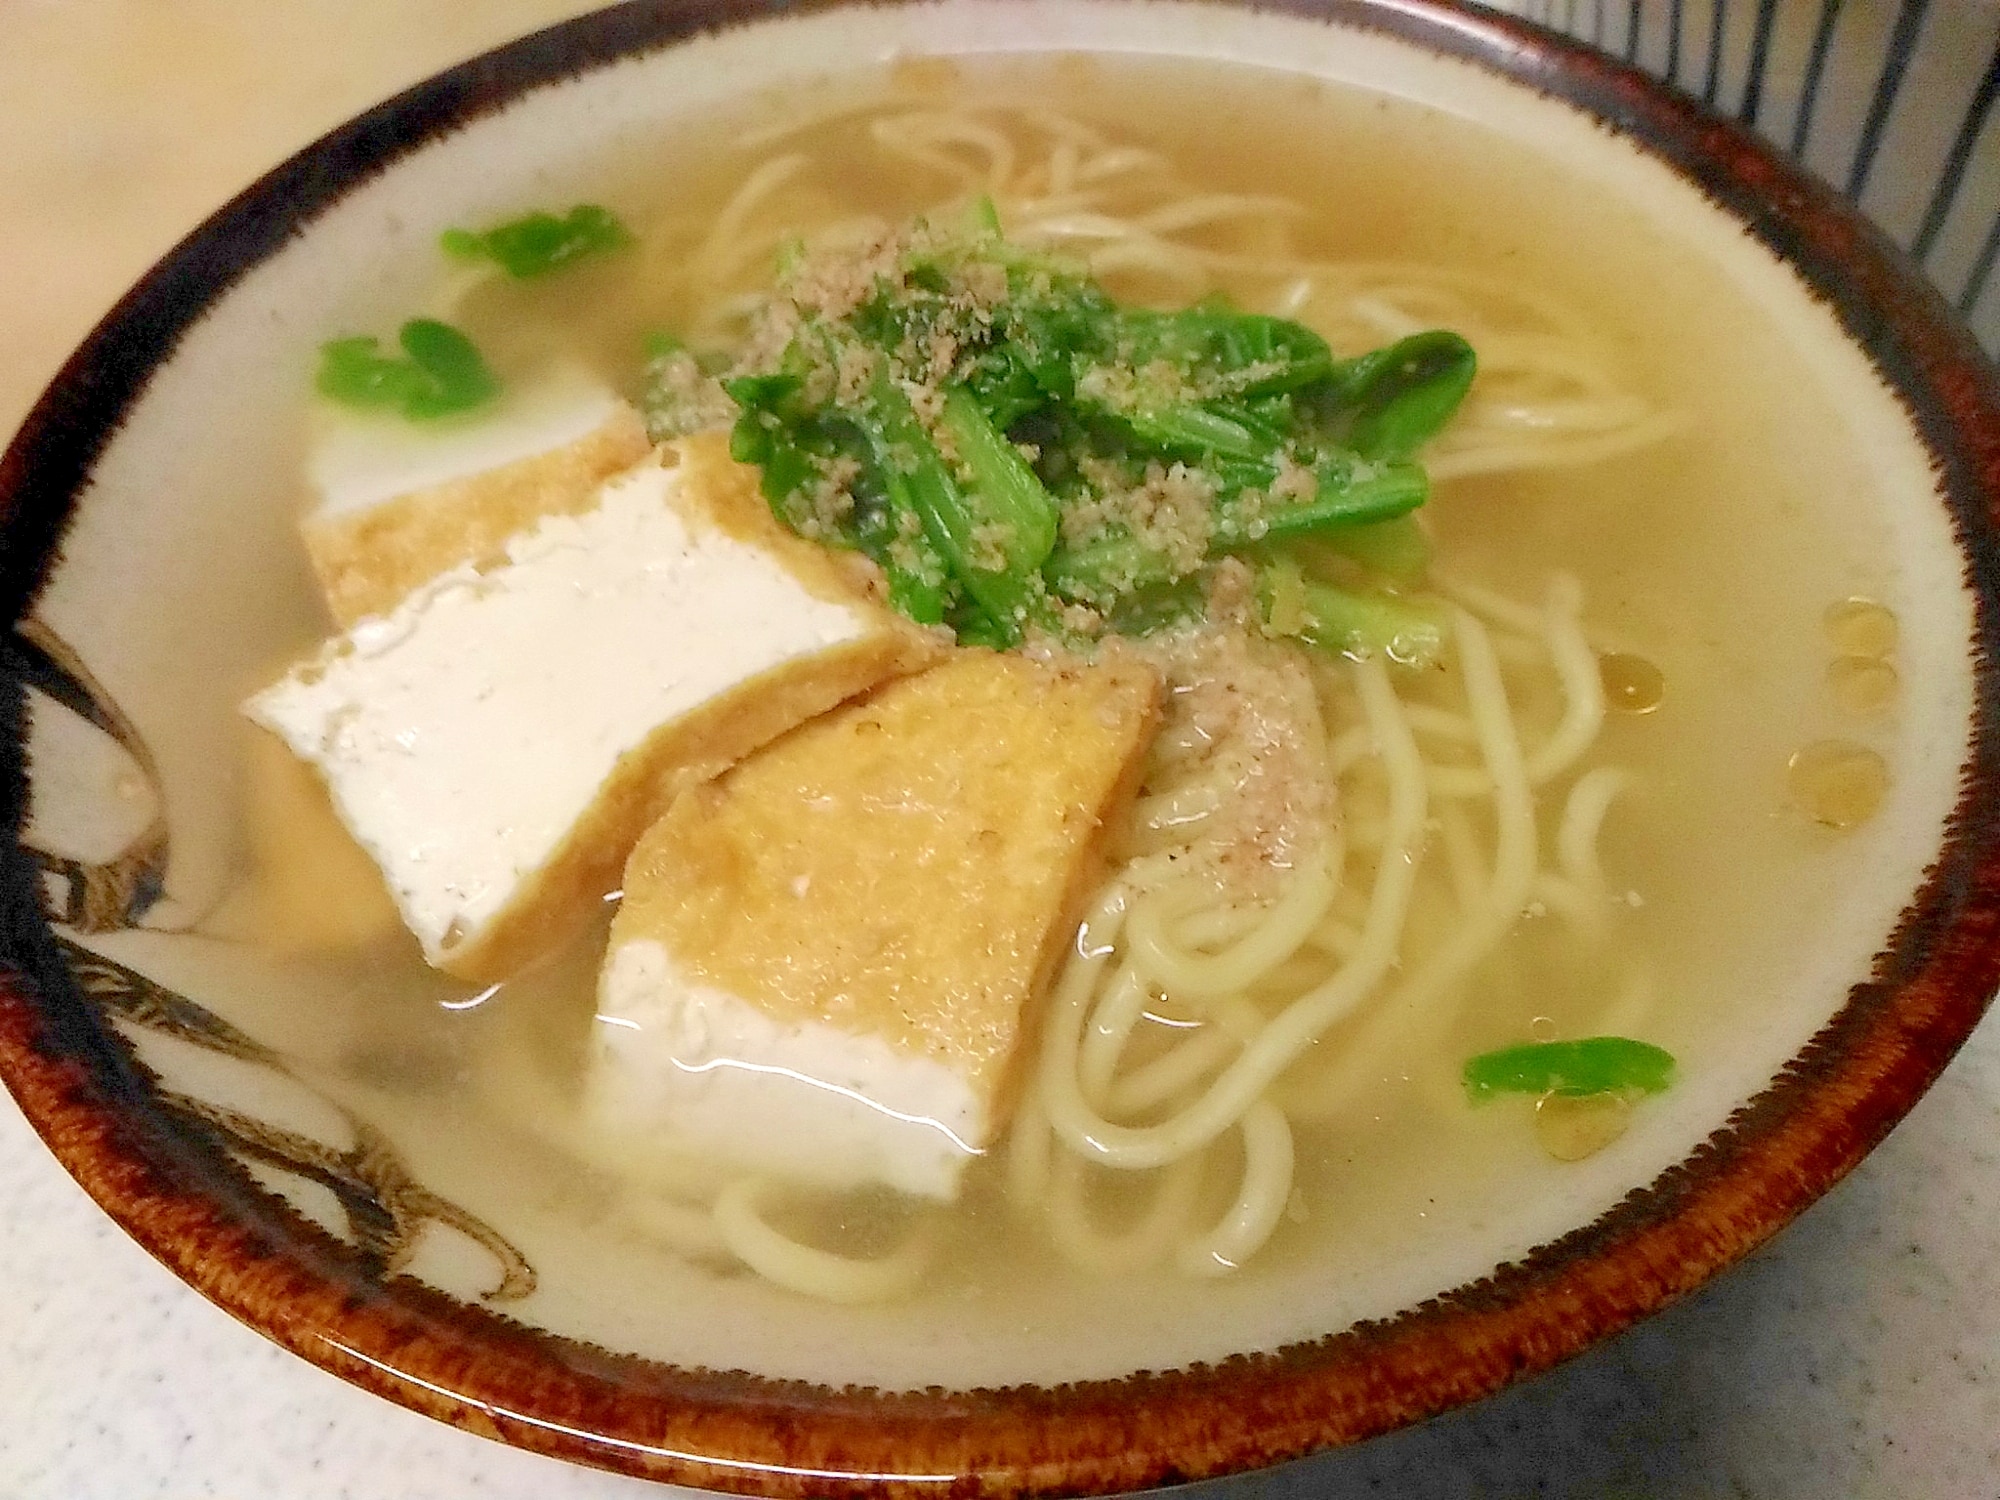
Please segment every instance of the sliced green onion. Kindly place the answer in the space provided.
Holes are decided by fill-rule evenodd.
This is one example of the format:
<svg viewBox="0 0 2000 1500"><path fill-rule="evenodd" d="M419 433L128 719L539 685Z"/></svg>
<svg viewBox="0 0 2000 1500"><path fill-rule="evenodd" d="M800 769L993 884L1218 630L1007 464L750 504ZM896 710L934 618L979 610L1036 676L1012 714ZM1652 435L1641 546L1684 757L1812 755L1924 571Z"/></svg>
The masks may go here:
<svg viewBox="0 0 2000 1500"><path fill-rule="evenodd" d="M439 243L448 255L463 260L490 259L516 279L531 279L547 275L582 259L631 245L635 237L610 210L595 204L578 204L561 217L540 210L480 232L456 228L445 230Z"/></svg>
<svg viewBox="0 0 2000 1500"><path fill-rule="evenodd" d="M460 331L438 320L416 319L405 323L399 332L402 357L384 351L375 336L361 336L333 340L323 345L316 385L321 394L344 405L362 409L392 409L412 421L431 420L473 409L496 397L501 387L475 345Z"/></svg>
<svg viewBox="0 0 2000 1500"><path fill-rule="evenodd" d="M1655 1045L1623 1037L1607 1036L1575 1040L1523 1044L1477 1055L1466 1062L1462 1077L1467 1093L1477 1103L1504 1093L1579 1096L1619 1092L1659 1093L1671 1085L1675 1068L1674 1056Z"/></svg>

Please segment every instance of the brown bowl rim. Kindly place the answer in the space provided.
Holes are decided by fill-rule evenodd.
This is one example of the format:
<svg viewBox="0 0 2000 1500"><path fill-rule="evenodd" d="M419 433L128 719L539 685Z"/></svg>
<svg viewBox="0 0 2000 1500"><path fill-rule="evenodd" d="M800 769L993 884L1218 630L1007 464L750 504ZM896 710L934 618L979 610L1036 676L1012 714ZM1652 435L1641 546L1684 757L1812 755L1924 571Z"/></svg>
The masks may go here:
<svg viewBox="0 0 2000 1500"><path fill-rule="evenodd" d="M1685 1295L1767 1239L1843 1176L1907 1112L1974 1028L2000 979L2000 775L2000 377L1913 265L1837 195L1751 135L1613 58L1524 21L1445 0L1229 0L1387 34L1570 103L1667 163L1801 273L1896 392L1931 454L1975 598L1973 741L1942 850L1867 979L1779 1077L1687 1158L1588 1226L1395 1318L1211 1365L1054 1387L886 1392L665 1366L539 1332L406 1279L371 1277L353 1252L265 1192L215 1144L178 1127L160 1108L150 1077L82 998L41 911L36 874L22 851L24 688L12 658L0 714L7 839L0 891L0 1075L60 1162L125 1230L176 1274L234 1316L321 1367L413 1409L528 1450L660 1480L770 1495L1041 1495L1117 1492L1240 1471L1375 1435L1486 1395L1568 1357ZM118 303L57 376L0 462L0 602L18 623L52 568L74 500L153 371L212 302L340 197L418 146L482 118L530 89L723 27L850 3L822 0L776 9L760 0L635 1L538 32L421 83L316 142L249 188L176 247Z"/></svg>

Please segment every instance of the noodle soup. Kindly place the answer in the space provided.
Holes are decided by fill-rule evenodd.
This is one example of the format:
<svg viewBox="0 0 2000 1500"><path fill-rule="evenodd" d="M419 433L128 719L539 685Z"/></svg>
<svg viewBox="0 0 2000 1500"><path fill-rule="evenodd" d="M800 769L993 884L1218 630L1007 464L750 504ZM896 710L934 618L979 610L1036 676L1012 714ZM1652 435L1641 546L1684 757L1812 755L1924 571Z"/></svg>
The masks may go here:
<svg viewBox="0 0 2000 1500"><path fill-rule="evenodd" d="M1784 331L1720 270L1655 238L1643 214L1588 191L1500 134L1407 101L1210 63L1055 57L904 65L648 138L543 192L611 206L633 242L542 283L454 271L419 309L462 329L505 383L576 367L627 392L645 388L649 332L707 360L740 356L790 247L851 240L989 200L1008 244L1069 258L1123 305L1175 310L1211 298L1302 324L1349 357L1431 328L1461 334L1480 362L1462 409L1418 454L1431 495L1388 552L1315 556L1308 565L1421 604L1437 635L1425 649L1322 649L1269 627L1283 603L1208 598L1201 617L1127 646L1162 675L1167 701L1134 798L1105 828L1101 869L1030 1025L1003 1133L970 1164L955 1202L758 1178L663 1140L604 1133L582 1106L600 1036L601 925L552 960L493 985L463 987L431 970L400 929L350 949L247 957L218 1004L381 1124L435 1185L510 1237L541 1273L521 1316L557 1331L683 1363L896 1387L1098 1377L1273 1345L1389 1312L1548 1240L1683 1156L1744 1078L1790 1054L1790 1019L1760 1013L1758 997L1867 953L1887 920L1863 872L1912 864L1906 844L1878 834L1907 795L1904 717L1954 690L1901 677L1913 648L1880 630L1855 651L1856 599L1897 615L1914 583L1866 481L1872 462L1831 391L1798 384ZM1670 1088L1528 1086L1477 1103L1466 1065L1526 1045L1613 1038L1672 1054ZM285 661L325 632L305 593L266 620L265 659ZM267 945L271 892L253 881L214 924ZM324 819L307 784L257 815L269 827ZM282 1004L256 998L258 968L294 976Z"/></svg>

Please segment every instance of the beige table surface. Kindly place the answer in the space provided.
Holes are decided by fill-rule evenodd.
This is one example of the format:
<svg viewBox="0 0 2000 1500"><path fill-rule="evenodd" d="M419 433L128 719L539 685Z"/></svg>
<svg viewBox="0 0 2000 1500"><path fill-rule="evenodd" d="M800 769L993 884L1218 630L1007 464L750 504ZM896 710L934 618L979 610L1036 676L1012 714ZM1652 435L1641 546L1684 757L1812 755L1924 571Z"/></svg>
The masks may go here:
<svg viewBox="0 0 2000 1500"><path fill-rule="evenodd" d="M1989 1026L1889 1144L1779 1242L1705 1294L1557 1373L1474 1409L1354 1451L1218 1489L1225 1496L1564 1497L1754 1497L1758 1500L2000 1496L2000 1032ZM0 429L9 432L62 358L121 289L200 217L280 156L374 99L454 59L585 5L549 0L0 0ZM410 1414L305 1365L209 1306L129 1243L59 1169L11 1105L0 1099L0 1500L451 1500L633 1500L662 1491L508 1450Z"/></svg>

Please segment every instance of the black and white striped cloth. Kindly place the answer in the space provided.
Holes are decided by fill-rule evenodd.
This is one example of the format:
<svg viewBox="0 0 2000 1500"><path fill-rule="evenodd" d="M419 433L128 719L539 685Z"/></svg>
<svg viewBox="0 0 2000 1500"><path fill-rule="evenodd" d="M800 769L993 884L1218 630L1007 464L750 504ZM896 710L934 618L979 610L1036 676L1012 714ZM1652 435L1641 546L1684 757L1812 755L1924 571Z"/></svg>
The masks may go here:
<svg viewBox="0 0 2000 1500"><path fill-rule="evenodd" d="M2000 0L1501 0L1499 6L1618 55L1754 128L1849 196L1916 259L1992 355L2000 356L2000 62Z"/></svg>

